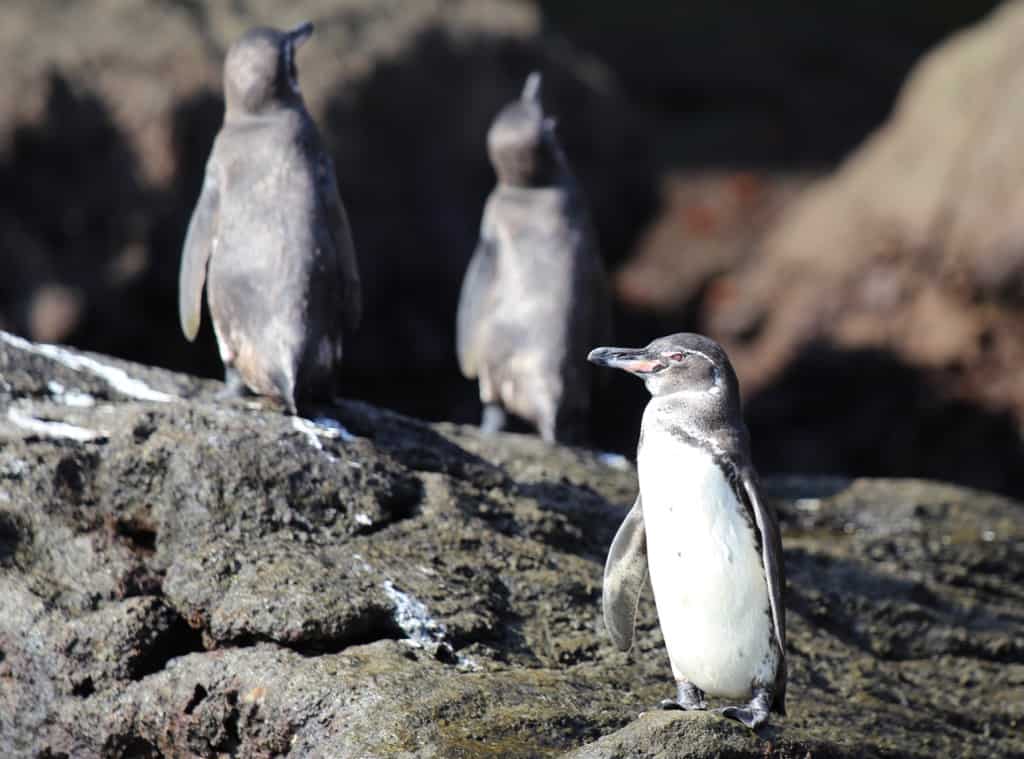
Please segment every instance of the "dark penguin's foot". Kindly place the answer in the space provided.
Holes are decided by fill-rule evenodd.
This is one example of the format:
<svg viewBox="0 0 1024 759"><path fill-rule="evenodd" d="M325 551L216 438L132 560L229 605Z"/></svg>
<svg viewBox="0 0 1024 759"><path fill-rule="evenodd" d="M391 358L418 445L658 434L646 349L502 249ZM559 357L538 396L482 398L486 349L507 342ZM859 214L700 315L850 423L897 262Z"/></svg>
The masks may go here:
<svg viewBox="0 0 1024 759"><path fill-rule="evenodd" d="M758 690L752 699L746 707L734 706L724 707L718 710L725 717L737 720L754 731L767 720L771 706L771 696L767 690Z"/></svg>
<svg viewBox="0 0 1024 759"><path fill-rule="evenodd" d="M225 367L225 387L215 395L219 399L228 399L245 397L251 394L243 381L239 372L233 367Z"/></svg>
<svg viewBox="0 0 1024 759"><path fill-rule="evenodd" d="M492 435L501 431L505 428L506 422L506 415L504 410L497 404L486 404L483 409L482 418L480 428L481 433L485 435Z"/></svg>
<svg viewBox="0 0 1024 759"><path fill-rule="evenodd" d="M677 682L678 688L678 694L676 699L665 699L659 702L659 708L663 710L682 710L686 711L695 710L705 710L707 707L703 691L688 681Z"/></svg>

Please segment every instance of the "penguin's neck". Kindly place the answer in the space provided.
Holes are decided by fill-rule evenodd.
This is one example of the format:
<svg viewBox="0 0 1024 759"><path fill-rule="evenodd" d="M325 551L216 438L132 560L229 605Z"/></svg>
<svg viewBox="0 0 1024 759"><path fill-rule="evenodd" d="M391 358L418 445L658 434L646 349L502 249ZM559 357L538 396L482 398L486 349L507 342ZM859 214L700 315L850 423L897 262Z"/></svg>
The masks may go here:
<svg viewBox="0 0 1024 759"><path fill-rule="evenodd" d="M678 439L681 444L685 443L700 447L710 446L710 441L705 440L707 430L703 428L690 412L693 399L687 399L688 393L679 392L666 395L652 397L645 408L642 418L640 448L648 437L654 436L661 439L665 434Z"/></svg>
<svg viewBox="0 0 1024 759"><path fill-rule="evenodd" d="M684 486L684 481L693 484L704 480L703 469L716 467L714 460L720 452L713 438L687 415L681 405L682 400L674 395L651 398L644 412L637 455L638 467L642 492L645 484L659 491L669 492ZM703 471L688 471L696 469Z"/></svg>

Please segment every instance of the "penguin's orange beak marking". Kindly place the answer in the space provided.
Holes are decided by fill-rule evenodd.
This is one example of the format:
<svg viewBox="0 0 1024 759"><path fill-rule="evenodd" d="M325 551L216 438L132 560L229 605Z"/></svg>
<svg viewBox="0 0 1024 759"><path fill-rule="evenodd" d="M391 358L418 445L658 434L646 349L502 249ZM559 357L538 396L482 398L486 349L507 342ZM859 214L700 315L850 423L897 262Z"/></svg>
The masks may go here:
<svg viewBox="0 0 1024 759"><path fill-rule="evenodd" d="M588 361L600 365L620 369L636 374L644 374L653 373L663 369L665 365L659 360L650 358L645 349L598 348L591 351L588 357Z"/></svg>

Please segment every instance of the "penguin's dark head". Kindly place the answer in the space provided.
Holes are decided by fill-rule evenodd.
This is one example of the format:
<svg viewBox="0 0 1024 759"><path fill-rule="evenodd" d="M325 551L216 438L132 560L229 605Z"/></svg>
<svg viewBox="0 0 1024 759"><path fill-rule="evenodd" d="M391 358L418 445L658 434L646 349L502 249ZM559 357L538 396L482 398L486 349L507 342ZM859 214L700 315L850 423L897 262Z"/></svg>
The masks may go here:
<svg viewBox="0 0 1024 759"><path fill-rule="evenodd" d="M683 393L689 404L702 399L709 404L716 405L738 403L738 382L730 362L724 351L715 341L701 335L690 333L679 333L654 340L644 348L635 349L615 348L598 348L591 351L587 359L596 364L625 370L643 379L648 390L654 398Z"/></svg>
<svg viewBox="0 0 1024 759"><path fill-rule="evenodd" d="M553 118L545 116L540 98L541 74L535 71L528 76L520 98L504 107L495 119L488 133L487 140L489 158L501 183L520 186L537 186L551 183L558 172L561 154L555 133L555 122Z"/></svg>
<svg viewBox="0 0 1024 759"><path fill-rule="evenodd" d="M293 101L299 97L299 90L295 60L296 49L312 35L313 25L307 22L289 31L284 31L268 28L256 28L249 31L229 48L224 67L224 85L227 110L231 112L258 113L283 102Z"/></svg>

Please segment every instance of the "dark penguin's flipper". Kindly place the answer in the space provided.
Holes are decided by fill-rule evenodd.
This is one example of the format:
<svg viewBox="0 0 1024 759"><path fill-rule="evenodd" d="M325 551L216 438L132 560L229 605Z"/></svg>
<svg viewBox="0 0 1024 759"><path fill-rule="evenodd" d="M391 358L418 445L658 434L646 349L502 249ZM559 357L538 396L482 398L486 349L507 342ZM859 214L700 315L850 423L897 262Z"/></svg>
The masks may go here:
<svg viewBox="0 0 1024 759"><path fill-rule="evenodd" d="M772 695L767 689L761 688L754 691L754 696L747 706L743 707L737 706L728 706L717 710L725 717L737 720L750 729L755 730L767 721L772 704Z"/></svg>
<svg viewBox="0 0 1024 759"><path fill-rule="evenodd" d="M688 681L680 681L677 683L678 689L678 694L676 699L664 699L659 704L659 708L663 710L682 710L686 711L697 710L705 710L707 707L703 691Z"/></svg>
<svg viewBox="0 0 1024 759"><path fill-rule="evenodd" d="M242 379L238 370L231 366L225 366L225 387L215 395L219 399L228 399L245 397L251 394L248 388Z"/></svg>
<svg viewBox="0 0 1024 759"><path fill-rule="evenodd" d="M506 425L507 419L505 411L497 404L486 404L483 409L482 417L480 427L481 433L485 435L492 435L502 431Z"/></svg>
<svg viewBox="0 0 1024 759"><path fill-rule="evenodd" d="M783 592L785 585L782 548L780 531L775 510L761 498L757 477L752 467L748 466L740 470L743 491L750 506L761 537L763 564L768 587L775 639L779 647L780 658L772 693L768 700L771 708L776 714L786 715L785 705L788 673L786 654L785 611Z"/></svg>
<svg viewBox="0 0 1024 759"><path fill-rule="evenodd" d="M602 598L602 609L605 624L614 643L619 650L627 650L632 646L638 602L647 576L647 558L646 539L641 500L639 496L617 532L607 558L603 577Z"/></svg>

